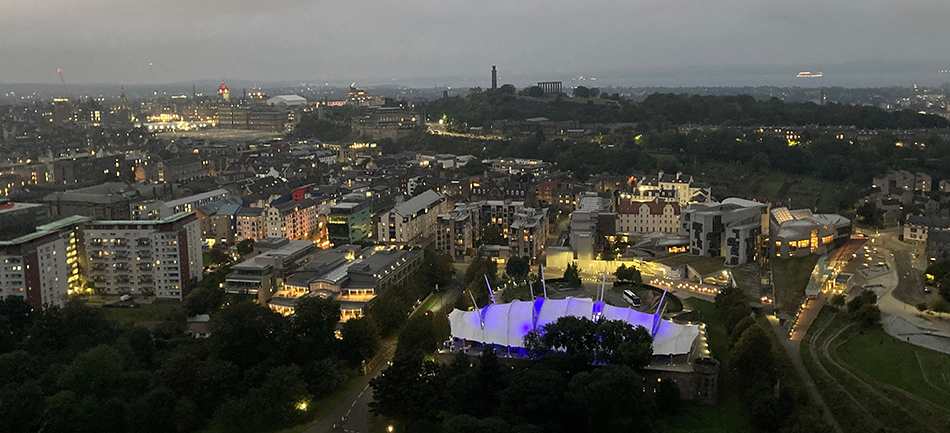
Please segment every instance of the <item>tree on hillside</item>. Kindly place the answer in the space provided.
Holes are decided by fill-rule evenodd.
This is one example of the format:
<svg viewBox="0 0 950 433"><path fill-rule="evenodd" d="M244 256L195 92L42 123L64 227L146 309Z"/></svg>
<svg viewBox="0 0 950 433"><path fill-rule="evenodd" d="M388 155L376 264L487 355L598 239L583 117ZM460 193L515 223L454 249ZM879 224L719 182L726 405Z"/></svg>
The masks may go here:
<svg viewBox="0 0 950 433"><path fill-rule="evenodd" d="M627 366L606 366L589 372L578 373L569 383L566 400L577 416L570 418L571 425L568 431L615 432L652 431L652 421L655 417L655 410L647 403L643 390L643 379Z"/></svg>
<svg viewBox="0 0 950 433"><path fill-rule="evenodd" d="M249 254L253 252L254 248L255 241L252 239L245 239L236 244L236 248L238 253L242 256Z"/></svg>
<svg viewBox="0 0 950 433"><path fill-rule="evenodd" d="M614 274L618 281L627 282L636 285L642 284L642 276L639 270L632 266L628 268L625 264L621 264L614 273Z"/></svg>
<svg viewBox="0 0 950 433"><path fill-rule="evenodd" d="M354 366L359 366L361 361L370 359L375 355L379 348L380 344L380 337L375 324L368 318L364 317L362 318L346 320L343 325L342 332L341 351L340 355Z"/></svg>
<svg viewBox="0 0 950 433"><path fill-rule="evenodd" d="M590 98L591 96L591 90L588 88L584 86L579 86L573 89L573 96L579 98Z"/></svg>
<svg viewBox="0 0 950 433"><path fill-rule="evenodd" d="M540 328L528 332L524 339L526 348L540 354L551 354L562 351L571 356L583 359L588 363L605 363L622 364L639 371L649 364L652 357L652 339L645 327L632 325L623 321L601 319L595 322L585 317L565 316Z"/></svg>
<svg viewBox="0 0 950 433"><path fill-rule="evenodd" d="M750 314L751 310L745 295L741 289L728 287L722 289L715 297L715 307L721 318L722 317L727 330L731 333L738 323Z"/></svg>
<svg viewBox="0 0 950 433"><path fill-rule="evenodd" d="M768 172L771 168L771 163L767 153L759 152L749 161L749 165L753 170L761 172Z"/></svg>
<svg viewBox="0 0 950 433"><path fill-rule="evenodd" d="M530 87L525 89L524 91L527 96L532 97L540 98L544 96L544 92L542 88L538 86L532 86Z"/></svg>
<svg viewBox="0 0 950 433"><path fill-rule="evenodd" d="M336 326L339 322L341 314L340 305L337 301L316 297L302 297L296 302L294 315L290 319L290 332L296 340L296 344L290 347L291 358L300 365L304 365L308 362L329 357L331 353L332 345L336 343L335 334Z"/></svg>
<svg viewBox="0 0 950 433"><path fill-rule="evenodd" d="M438 364L413 356L401 356L395 358L390 366L379 376L371 380L370 384L374 389L374 401L368 404L374 414L381 415L405 423L410 426L416 423L437 420L440 397L444 388L437 375L441 369Z"/></svg>
<svg viewBox="0 0 950 433"><path fill-rule="evenodd" d="M526 277L530 270L530 259L526 257L515 256L510 258L506 264L505 272L511 277L517 279L522 279Z"/></svg>
<svg viewBox="0 0 950 433"><path fill-rule="evenodd" d="M564 274L563 279L567 284L571 286L578 287L582 284L579 274L579 270L577 265L575 262L571 262L565 270Z"/></svg>

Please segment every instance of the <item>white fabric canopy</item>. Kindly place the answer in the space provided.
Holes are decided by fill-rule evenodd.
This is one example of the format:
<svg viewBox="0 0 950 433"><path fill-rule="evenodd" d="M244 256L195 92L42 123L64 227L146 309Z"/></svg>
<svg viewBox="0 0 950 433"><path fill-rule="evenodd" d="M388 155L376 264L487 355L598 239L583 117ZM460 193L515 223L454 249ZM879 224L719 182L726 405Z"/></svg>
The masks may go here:
<svg viewBox="0 0 950 433"><path fill-rule="evenodd" d="M622 320L635 326L642 326L649 331L652 329L654 316L631 309L596 303L588 298L570 298L563 299L541 299L531 302L517 300L506 304L490 304L482 309L471 311L455 310L449 314L452 337L484 343L515 347L523 347L523 337L534 328L534 311L537 310L537 327L541 327L562 317L567 316L594 318L595 305L602 305L602 316L610 320ZM653 354L658 355L678 355L688 353L699 332L699 325L681 325L665 320L659 320L658 328L653 343Z"/></svg>

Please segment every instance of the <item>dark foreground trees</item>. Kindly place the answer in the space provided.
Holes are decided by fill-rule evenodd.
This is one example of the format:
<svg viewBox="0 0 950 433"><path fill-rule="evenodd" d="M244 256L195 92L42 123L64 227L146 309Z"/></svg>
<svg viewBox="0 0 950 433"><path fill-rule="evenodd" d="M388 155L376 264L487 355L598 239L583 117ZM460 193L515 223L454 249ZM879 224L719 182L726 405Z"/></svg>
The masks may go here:
<svg viewBox="0 0 950 433"><path fill-rule="evenodd" d="M172 327L160 323L155 331L117 326L103 317L101 310L88 307L78 301L40 311L31 311L21 300L10 298L0 303L0 322L12 331L0 351L0 431L7 433L47 431L90 432L190 432L213 426L224 431L270 431L308 420L308 403L326 396L345 381L338 358L334 328L339 317L339 306L334 302L315 298L307 300L294 318L285 318L267 308L248 302L232 303L213 316L211 338L199 341L177 333L164 333L159 330Z"/></svg>
<svg viewBox="0 0 950 433"><path fill-rule="evenodd" d="M475 359L459 353L452 363L443 366L424 359L420 352L399 349L392 366L371 382L376 400L370 405L374 412L399 422L406 431L460 432L477 431L506 432L566 432L589 431L615 432L648 431L661 416L657 410L652 389L644 386L644 379L636 372L650 361L652 341L645 329L603 320L597 322L570 317L550 324L532 337L533 348L540 355L536 360L501 360L490 349ZM678 407L678 390L666 390L661 395L673 408ZM560 343L571 345L567 352L554 352L549 349ZM594 367L592 360L611 363Z"/></svg>

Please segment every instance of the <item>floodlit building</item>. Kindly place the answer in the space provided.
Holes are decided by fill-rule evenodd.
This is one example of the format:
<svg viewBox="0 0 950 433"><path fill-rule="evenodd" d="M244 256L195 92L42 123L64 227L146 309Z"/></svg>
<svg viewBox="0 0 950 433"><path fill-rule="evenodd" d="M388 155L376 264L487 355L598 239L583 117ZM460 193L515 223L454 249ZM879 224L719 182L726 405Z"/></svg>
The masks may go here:
<svg viewBox="0 0 950 433"><path fill-rule="evenodd" d="M11 296L22 298L37 309L49 306L60 306L64 304L69 293L81 288L79 269L81 259L81 225L88 221L87 217L75 216L36 227L31 233L11 239L0 241L0 298Z"/></svg>
<svg viewBox="0 0 950 433"><path fill-rule="evenodd" d="M689 254L710 257L725 257L725 265L736 265L753 262L756 258L764 228L768 223L768 208L766 204L735 198L729 198L720 203L691 204L682 212L680 220L680 234L689 238Z"/></svg>
<svg viewBox="0 0 950 433"><path fill-rule="evenodd" d="M270 237L255 242L255 250L258 254L233 266L225 281L225 292L235 294L245 294L255 296L258 302L265 304L283 284L284 279L297 269L310 261L316 248L316 244L309 241Z"/></svg>
<svg viewBox="0 0 950 433"><path fill-rule="evenodd" d="M813 214L809 209L790 210L784 207L771 210L770 233L771 252L774 257L787 258L815 253L824 254L840 246L850 238L851 232L851 220L836 214Z"/></svg>
<svg viewBox="0 0 950 433"><path fill-rule="evenodd" d="M378 227L378 242L396 246L426 246L434 242L434 238L438 224L438 216L446 211L447 203L444 195L432 190L428 190L402 203L397 203L393 209L381 216Z"/></svg>
<svg viewBox="0 0 950 433"><path fill-rule="evenodd" d="M102 221L91 222L85 225L84 236L88 277L100 292L114 295L129 294L153 295L159 298L182 299L189 293L194 282L200 281L203 276L200 223L194 212L177 214L164 219L139 221L130 220Z"/></svg>
<svg viewBox="0 0 950 433"><path fill-rule="evenodd" d="M638 195L635 199L641 201L648 201L659 197L663 199L671 194L677 198L682 209L692 203L708 203L711 199L711 188L706 185L695 182L692 176L679 172L670 175L661 170L656 177L643 179L638 183L637 190Z"/></svg>
<svg viewBox="0 0 950 433"><path fill-rule="evenodd" d="M679 229L681 209L679 202L666 202L657 198L651 201L643 202L633 201L629 199L620 199L617 209L617 226L616 230L618 233L635 234L663 233L667 234L678 233Z"/></svg>
<svg viewBox="0 0 950 433"><path fill-rule="evenodd" d="M376 296L401 283L420 267L423 259L423 252L419 250L410 251L399 249L361 248L353 245L347 245L328 250L319 250L311 262L298 270L284 283L281 289L269 302L271 308L285 315L293 314L297 301L303 297L317 297L334 299L341 304L341 321L362 317L365 313L365 309L375 300Z"/></svg>
<svg viewBox="0 0 950 433"><path fill-rule="evenodd" d="M318 213L317 201L310 199L304 199L299 201L290 201L267 208L265 212L266 220L266 236L271 237L281 237L299 240L310 240L321 231L321 223Z"/></svg>
<svg viewBox="0 0 950 433"><path fill-rule="evenodd" d="M266 238L266 227L265 208L257 207L243 207L238 212L236 216L236 241L239 242L248 239L258 240Z"/></svg>

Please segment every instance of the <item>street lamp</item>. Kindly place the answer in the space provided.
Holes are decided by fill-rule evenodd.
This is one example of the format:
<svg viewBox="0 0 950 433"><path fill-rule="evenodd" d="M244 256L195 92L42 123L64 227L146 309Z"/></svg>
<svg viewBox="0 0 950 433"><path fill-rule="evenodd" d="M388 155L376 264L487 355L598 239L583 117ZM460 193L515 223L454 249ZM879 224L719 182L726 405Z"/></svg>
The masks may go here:
<svg viewBox="0 0 950 433"><path fill-rule="evenodd" d="M387 431L390 433L393 432L393 428L394 429L392 425L390 425L387 427Z"/></svg>

